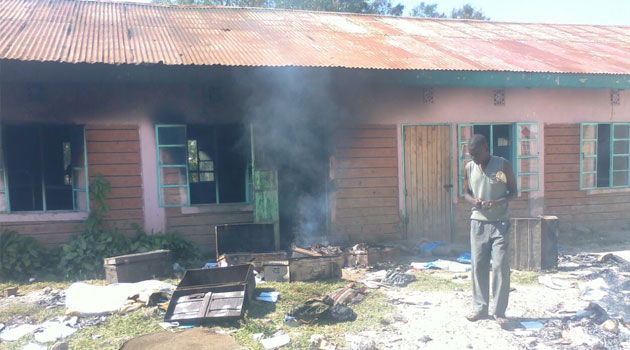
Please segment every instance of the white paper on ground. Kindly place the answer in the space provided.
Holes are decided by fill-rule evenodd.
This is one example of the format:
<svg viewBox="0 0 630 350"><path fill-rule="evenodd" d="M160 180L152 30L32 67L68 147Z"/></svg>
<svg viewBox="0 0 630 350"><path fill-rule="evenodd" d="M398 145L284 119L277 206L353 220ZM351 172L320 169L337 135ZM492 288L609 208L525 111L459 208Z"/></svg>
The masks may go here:
<svg viewBox="0 0 630 350"><path fill-rule="evenodd" d="M162 292L171 293L175 289L175 285L155 280L147 280L135 283L122 283L112 284L105 286L96 286L80 282L74 283L69 287L66 293L66 314L95 315L113 313L124 309L128 299L135 296L139 296L138 300L148 300L148 296L155 293Z"/></svg>
<svg viewBox="0 0 630 350"><path fill-rule="evenodd" d="M265 350L269 350L274 349L281 347L290 343L290 338L288 334L281 334L283 335L276 336L272 338L262 339L261 342Z"/></svg>
<svg viewBox="0 0 630 350"><path fill-rule="evenodd" d="M35 331L39 326L28 324L24 324L19 326L11 328L7 328L0 333L0 340L5 341L15 341Z"/></svg>
<svg viewBox="0 0 630 350"><path fill-rule="evenodd" d="M413 263L409 264L414 268L420 270L425 269L435 268L439 269L454 272L466 272L471 270L471 264L465 264L453 261L439 259L433 262L425 263Z"/></svg>
<svg viewBox="0 0 630 350"><path fill-rule="evenodd" d="M40 325L43 331L39 331L34 334L35 340L40 343L44 343L51 342L61 339L65 338L75 333L77 329L67 326L65 323L57 321L46 321Z"/></svg>

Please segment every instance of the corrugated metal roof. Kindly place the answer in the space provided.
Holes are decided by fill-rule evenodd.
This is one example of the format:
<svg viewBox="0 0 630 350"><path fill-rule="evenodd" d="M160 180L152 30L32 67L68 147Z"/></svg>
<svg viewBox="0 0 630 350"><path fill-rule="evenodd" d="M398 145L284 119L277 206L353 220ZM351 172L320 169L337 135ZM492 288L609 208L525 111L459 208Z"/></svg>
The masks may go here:
<svg viewBox="0 0 630 350"><path fill-rule="evenodd" d="M132 64L161 63L168 65L279 66L335 67L381 69L457 70L570 73L597 73L630 74L630 27L510 23L428 19L266 9L174 6L132 3L62 0L0 0L0 59L78 63Z"/></svg>

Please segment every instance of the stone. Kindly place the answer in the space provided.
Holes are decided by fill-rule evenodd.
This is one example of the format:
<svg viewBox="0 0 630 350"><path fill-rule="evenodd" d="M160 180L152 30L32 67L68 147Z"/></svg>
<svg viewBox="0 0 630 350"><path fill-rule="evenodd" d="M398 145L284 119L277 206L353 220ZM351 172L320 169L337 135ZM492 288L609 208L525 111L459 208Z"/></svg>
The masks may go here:
<svg viewBox="0 0 630 350"><path fill-rule="evenodd" d="M68 343L64 342L57 342L59 343L55 343L50 349L51 350L68 350Z"/></svg>

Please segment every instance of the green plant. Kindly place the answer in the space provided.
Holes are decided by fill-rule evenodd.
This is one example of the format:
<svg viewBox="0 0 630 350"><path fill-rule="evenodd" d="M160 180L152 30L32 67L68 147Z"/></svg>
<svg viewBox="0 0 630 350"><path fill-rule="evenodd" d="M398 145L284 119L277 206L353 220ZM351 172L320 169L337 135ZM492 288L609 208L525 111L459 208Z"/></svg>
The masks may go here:
<svg viewBox="0 0 630 350"><path fill-rule="evenodd" d="M131 240L131 251L139 253L159 249L167 249L171 251L171 256L172 260L185 266L189 263L199 258L199 252L196 246L191 242L187 240L177 231L170 233L152 233L149 235L144 232L139 226L134 224L133 226L136 230L136 234Z"/></svg>
<svg viewBox="0 0 630 350"><path fill-rule="evenodd" d="M110 210L105 200L111 189L110 183L102 175L97 174L90 185L90 197L94 204L84 224L82 233L73 237L62 247L59 262L60 269L67 277L90 278L102 277L103 273L102 263L105 257L127 253L130 245L129 239L115 227L111 229L105 228L103 217Z"/></svg>
<svg viewBox="0 0 630 350"><path fill-rule="evenodd" d="M5 278L18 279L25 279L32 276L40 270L42 263L43 250L34 238L22 235L14 231L5 230L0 236L0 277Z"/></svg>

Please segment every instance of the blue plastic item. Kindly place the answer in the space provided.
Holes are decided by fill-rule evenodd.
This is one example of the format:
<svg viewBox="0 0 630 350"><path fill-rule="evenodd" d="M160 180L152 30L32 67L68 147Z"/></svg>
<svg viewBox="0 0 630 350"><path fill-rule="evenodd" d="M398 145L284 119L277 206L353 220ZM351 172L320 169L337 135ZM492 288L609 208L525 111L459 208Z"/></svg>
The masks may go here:
<svg viewBox="0 0 630 350"><path fill-rule="evenodd" d="M463 263L471 263L471 254L469 253L462 253L457 259L458 262Z"/></svg>
<svg viewBox="0 0 630 350"><path fill-rule="evenodd" d="M445 241L441 241L439 242L434 242L427 244L421 246L420 249L421 252L430 252L434 250L436 248L440 246L446 245L446 243Z"/></svg>

